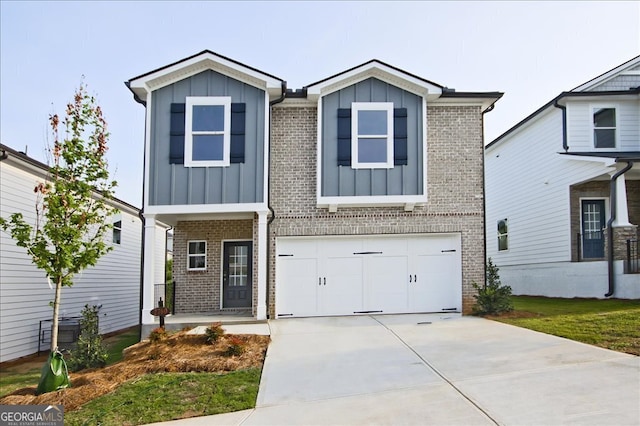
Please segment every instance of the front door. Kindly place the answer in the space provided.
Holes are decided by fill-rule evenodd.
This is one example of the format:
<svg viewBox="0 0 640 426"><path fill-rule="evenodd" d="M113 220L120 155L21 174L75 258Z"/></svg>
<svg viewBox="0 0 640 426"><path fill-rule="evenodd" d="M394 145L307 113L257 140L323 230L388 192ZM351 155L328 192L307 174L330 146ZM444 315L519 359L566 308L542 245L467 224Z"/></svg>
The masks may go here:
<svg viewBox="0 0 640 426"><path fill-rule="evenodd" d="M605 214L605 200L582 200L582 233L583 259L596 258L604 258L604 240Z"/></svg>
<svg viewBox="0 0 640 426"><path fill-rule="evenodd" d="M243 242L224 242L223 259L223 308L250 308L252 304L252 242L243 241Z"/></svg>

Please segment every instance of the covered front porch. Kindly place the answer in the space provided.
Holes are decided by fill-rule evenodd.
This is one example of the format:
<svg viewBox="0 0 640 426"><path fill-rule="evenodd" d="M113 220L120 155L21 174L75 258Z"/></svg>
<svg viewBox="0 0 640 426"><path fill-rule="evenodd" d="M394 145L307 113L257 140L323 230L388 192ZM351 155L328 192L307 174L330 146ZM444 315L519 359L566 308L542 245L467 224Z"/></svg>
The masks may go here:
<svg viewBox="0 0 640 426"><path fill-rule="evenodd" d="M143 329L151 329L159 325L159 319L151 314L151 310L159 306L161 299L171 312L165 319L166 328L179 329L201 325L209 325L214 322L231 323L253 322L266 320L266 277L267 213L263 211L195 214L181 214L145 216L145 229L149 229L150 224L160 220L173 226L173 252L172 285L168 286L164 283L153 283L150 273L153 269L164 268L165 249L158 246L152 236L145 235L145 259L143 285L142 318Z"/></svg>
<svg viewBox="0 0 640 426"><path fill-rule="evenodd" d="M629 159L616 158L611 160L612 166L609 170L587 181L574 184L570 188L571 233L572 238L571 257L572 262L599 261L605 260L614 261L623 261L623 273L638 273L638 247L640 216L640 164Z"/></svg>

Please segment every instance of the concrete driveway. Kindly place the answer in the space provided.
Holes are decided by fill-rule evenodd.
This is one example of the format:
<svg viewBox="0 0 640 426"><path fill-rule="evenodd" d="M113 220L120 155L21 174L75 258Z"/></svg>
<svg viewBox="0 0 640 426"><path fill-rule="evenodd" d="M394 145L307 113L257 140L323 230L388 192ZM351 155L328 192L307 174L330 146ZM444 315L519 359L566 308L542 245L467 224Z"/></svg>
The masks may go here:
<svg viewBox="0 0 640 426"><path fill-rule="evenodd" d="M267 353L256 409L221 415L164 423L179 425L348 425L374 424L403 425L552 425L569 424L592 425L640 425L640 358L474 317L464 317L454 314L417 314L293 319L270 321L272 342Z"/></svg>

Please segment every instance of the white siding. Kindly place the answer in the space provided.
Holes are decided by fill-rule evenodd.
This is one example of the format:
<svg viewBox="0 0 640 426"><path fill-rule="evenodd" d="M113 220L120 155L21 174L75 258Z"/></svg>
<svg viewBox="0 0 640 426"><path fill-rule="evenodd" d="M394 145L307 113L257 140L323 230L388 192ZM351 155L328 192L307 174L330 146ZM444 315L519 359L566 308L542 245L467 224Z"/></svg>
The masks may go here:
<svg viewBox="0 0 640 426"><path fill-rule="evenodd" d="M141 244L141 222L137 215L122 210L122 239L120 245L115 245L112 251L99 260L97 265L82 272L75 277L73 287L63 289L61 301L61 316L78 316L85 304L101 305L100 329L103 334L139 324L140 266ZM48 303L53 300L54 292L49 286L43 272L35 267L23 248L18 247L7 233L0 232L0 362L31 354L37 351L39 321L52 318L52 309ZM38 178L31 173L19 168L5 160L0 163L0 215L6 218L14 212L22 212L26 220L34 221L35 195L32 191Z"/></svg>
<svg viewBox="0 0 640 426"><path fill-rule="evenodd" d="M485 154L485 163L487 254L498 266L570 261L571 245L569 199L569 186L592 178L605 172L601 162L581 161L559 154L562 150L562 115L559 109L551 107L533 122L509 135L497 145L489 148ZM508 236L509 250L497 251L497 220L508 218Z"/></svg>
<svg viewBox="0 0 640 426"><path fill-rule="evenodd" d="M616 150L621 151L636 151L640 150L640 101L614 101L610 102L606 101L601 102L585 101L572 101L567 103L567 125L568 143L570 151L575 152L584 152L595 151L593 144L592 125L592 111L594 106L598 105L615 107L617 118Z"/></svg>

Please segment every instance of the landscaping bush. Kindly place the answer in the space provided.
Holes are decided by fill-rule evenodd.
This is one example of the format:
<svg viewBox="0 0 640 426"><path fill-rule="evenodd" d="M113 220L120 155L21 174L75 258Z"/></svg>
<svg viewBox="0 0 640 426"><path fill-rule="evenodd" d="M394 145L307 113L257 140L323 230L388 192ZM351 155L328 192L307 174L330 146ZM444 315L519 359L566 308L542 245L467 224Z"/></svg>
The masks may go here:
<svg viewBox="0 0 640 426"><path fill-rule="evenodd" d="M102 306L90 306L87 304L82 311L82 319L80 320L81 332L75 347L72 351L67 363L69 369L73 371L77 371L88 368L102 367L106 365L108 357L107 350L103 344L102 337L99 333L99 311Z"/></svg>
<svg viewBox="0 0 640 426"><path fill-rule="evenodd" d="M224 355L229 357L232 356L239 356L243 354L246 347L246 343L240 338L235 336L231 336L228 341L229 344L226 351L225 350Z"/></svg>
<svg viewBox="0 0 640 426"><path fill-rule="evenodd" d="M224 331L222 327L222 323L216 322L217 323L212 323L210 327L205 330L205 338L207 343L212 344L216 343L220 337L224 335Z"/></svg>
<svg viewBox="0 0 640 426"><path fill-rule="evenodd" d="M513 304L511 298L512 288L507 285L502 285L498 272L499 268L493 263L490 257L487 264L486 281L483 287L473 282L473 286L477 291L477 295L474 295L476 303L473 308L473 313L477 315L493 315L511 311L513 310Z"/></svg>
<svg viewBox="0 0 640 426"><path fill-rule="evenodd" d="M167 334L166 330L162 327L158 327L151 331L149 335L149 339L151 343L157 343L166 339L167 339Z"/></svg>

